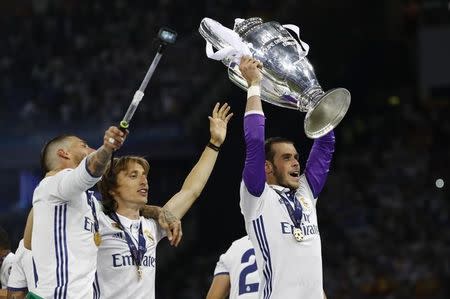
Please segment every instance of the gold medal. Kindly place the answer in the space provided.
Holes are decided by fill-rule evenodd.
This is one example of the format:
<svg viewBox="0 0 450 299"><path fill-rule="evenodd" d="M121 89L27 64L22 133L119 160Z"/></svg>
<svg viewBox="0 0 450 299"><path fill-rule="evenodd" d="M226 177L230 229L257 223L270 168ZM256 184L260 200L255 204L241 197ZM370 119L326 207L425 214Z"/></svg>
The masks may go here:
<svg viewBox="0 0 450 299"><path fill-rule="evenodd" d="M304 236L302 230L299 228L294 228L293 233L295 240L299 242L303 240Z"/></svg>
<svg viewBox="0 0 450 299"><path fill-rule="evenodd" d="M99 233L100 232L95 232L94 235L94 242L97 247L99 247L102 241L101 236Z"/></svg>
<svg viewBox="0 0 450 299"><path fill-rule="evenodd" d="M142 270L140 266L138 266L137 269L138 280L141 280L142 278Z"/></svg>

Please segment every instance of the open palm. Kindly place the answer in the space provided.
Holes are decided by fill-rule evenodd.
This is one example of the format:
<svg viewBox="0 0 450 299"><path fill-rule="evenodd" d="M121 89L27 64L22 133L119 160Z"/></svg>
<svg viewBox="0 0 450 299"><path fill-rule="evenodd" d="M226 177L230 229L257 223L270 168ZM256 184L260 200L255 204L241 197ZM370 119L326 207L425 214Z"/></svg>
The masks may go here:
<svg viewBox="0 0 450 299"><path fill-rule="evenodd" d="M210 121L210 126L211 142L217 146L220 146L224 141L226 136L227 130L227 125L229 121L234 114L229 112L231 108L226 102L220 107L220 103L216 103L216 104L212 112L212 116L208 117Z"/></svg>

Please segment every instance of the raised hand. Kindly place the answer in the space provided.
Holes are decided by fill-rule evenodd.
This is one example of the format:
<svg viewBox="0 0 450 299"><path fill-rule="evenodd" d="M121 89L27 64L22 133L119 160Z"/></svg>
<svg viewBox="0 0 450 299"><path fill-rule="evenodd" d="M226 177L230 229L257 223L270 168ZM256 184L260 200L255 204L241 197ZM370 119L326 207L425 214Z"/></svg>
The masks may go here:
<svg viewBox="0 0 450 299"><path fill-rule="evenodd" d="M262 79L262 76L260 70L262 68L263 64L258 60L252 58L248 56L243 56L241 59L240 63L239 68L243 77L245 78L247 82L249 87L253 85L259 85Z"/></svg>
<svg viewBox="0 0 450 299"><path fill-rule="evenodd" d="M210 142L216 146L220 147L224 141L226 137L227 129L227 125L229 121L233 115L230 111L231 107L226 103L221 106L220 107L220 103L216 103L212 112L212 116L208 116L210 123L210 131L211 137Z"/></svg>
<svg viewBox="0 0 450 299"><path fill-rule="evenodd" d="M111 126L105 133L102 146L88 157L88 168L91 174L96 177L102 176L106 170L111 158L113 151L119 149L123 144L127 135L129 131L123 132L115 126Z"/></svg>
<svg viewBox="0 0 450 299"><path fill-rule="evenodd" d="M128 134L128 130L124 132L118 128L114 126L112 126L105 132L103 146L109 150L113 151L119 149L123 144Z"/></svg>

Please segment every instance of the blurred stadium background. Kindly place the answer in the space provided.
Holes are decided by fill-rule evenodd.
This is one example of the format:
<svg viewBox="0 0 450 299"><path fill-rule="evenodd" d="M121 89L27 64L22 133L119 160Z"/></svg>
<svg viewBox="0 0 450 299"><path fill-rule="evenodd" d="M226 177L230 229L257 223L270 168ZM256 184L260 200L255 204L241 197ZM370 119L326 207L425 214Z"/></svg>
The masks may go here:
<svg viewBox="0 0 450 299"><path fill-rule="evenodd" d="M246 233L240 212L238 190L244 157L242 119L246 95L228 80L224 66L205 57L203 40L197 30L202 17L210 17L231 28L235 17L259 16L264 19L300 25L303 39L311 46L309 57L323 88L346 87L353 93L350 111L336 130L337 144L335 157L327 184L317 204L323 246L324 286L329 298L434 298L439 299L450 298L449 162L450 158L450 2L442 0L383 0L377 1L333 0L237 1L224 0L210 1L160 0L148 1L102 0L18 0L0 2L0 124L3 128L0 149L3 158L0 164L0 224L10 233L14 250L21 237L34 186L40 178L38 161L40 149L46 140L58 133L72 132L86 139L92 147L99 146L104 129L120 120L156 52L155 36L160 26L172 27L179 34L177 43L166 50L131 125L131 133L121 153L143 154L150 162L150 203L162 205L177 191L208 140L208 114L216 101L229 101L235 113L216 168L202 196L183 220L184 236L181 247L172 250L164 241L159 245L156 290L157 298L203 298L207 292L218 256L236 239ZM268 136L282 135L295 140L304 166L312 142L303 133L303 114L265 104Z"/></svg>

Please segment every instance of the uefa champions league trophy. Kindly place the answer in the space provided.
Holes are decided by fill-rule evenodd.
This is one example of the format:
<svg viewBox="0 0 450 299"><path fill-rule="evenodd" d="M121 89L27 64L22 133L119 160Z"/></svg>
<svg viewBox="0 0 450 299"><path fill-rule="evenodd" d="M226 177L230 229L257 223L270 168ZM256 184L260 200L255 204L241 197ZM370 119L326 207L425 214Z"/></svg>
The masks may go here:
<svg viewBox="0 0 450 299"><path fill-rule="evenodd" d="M263 22L261 18L236 19L234 31L209 18L205 18L200 23L199 32L207 42L206 51L209 58L222 61L228 68L228 73L230 80L243 89L247 91L248 85L239 70L240 57L244 55L252 56L263 63L261 89L261 99L278 106L301 111L307 113L304 122L304 129L307 136L311 138L317 138L326 134L338 125L348 110L350 103L350 94L348 90L343 88L337 88L324 92L316 79L312 66L306 57L310 47L300 39L298 27L293 25L281 25L277 22ZM298 41L292 36L286 28L293 30L298 36ZM218 51L215 53L213 47Z"/></svg>

